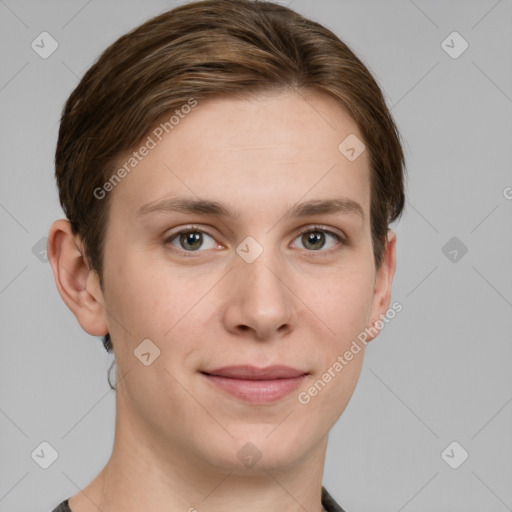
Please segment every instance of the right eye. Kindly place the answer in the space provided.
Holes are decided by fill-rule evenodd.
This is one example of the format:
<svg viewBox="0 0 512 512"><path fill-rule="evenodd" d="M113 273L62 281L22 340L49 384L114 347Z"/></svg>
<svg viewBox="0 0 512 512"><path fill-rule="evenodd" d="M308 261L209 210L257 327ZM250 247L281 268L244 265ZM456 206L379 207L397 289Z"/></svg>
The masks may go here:
<svg viewBox="0 0 512 512"><path fill-rule="evenodd" d="M166 238L165 243L177 248L178 252L200 252L201 247L204 246L205 240L205 236L213 240L209 244L209 246L203 249L212 249L218 246L217 242L213 239L213 237L201 229L190 226L189 227L183 228L177 231Z"/></svg>

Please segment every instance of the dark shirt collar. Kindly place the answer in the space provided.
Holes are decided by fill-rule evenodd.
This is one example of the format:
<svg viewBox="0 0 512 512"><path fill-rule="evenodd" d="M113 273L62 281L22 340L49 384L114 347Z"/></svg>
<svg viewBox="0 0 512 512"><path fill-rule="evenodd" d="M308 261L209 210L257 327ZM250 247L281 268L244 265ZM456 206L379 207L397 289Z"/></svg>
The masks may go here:
<svg viewBox="0 0 512 512"><path fill-rule="evenodd" d="M321 500L323 506L327 512L345 512L337 503L324 487L322 487L322 491ZM52 511L54 512L72 512L68 504L68 500L63 501L59 506Z"/></svg>
<svg viewBox="0 0 512 512"><path fill-rule="evenodd" d="M325 488L326 487L322 487L322 499L321 497L323 507L325 508L327 512L345 512L328 492Z"/></svg>

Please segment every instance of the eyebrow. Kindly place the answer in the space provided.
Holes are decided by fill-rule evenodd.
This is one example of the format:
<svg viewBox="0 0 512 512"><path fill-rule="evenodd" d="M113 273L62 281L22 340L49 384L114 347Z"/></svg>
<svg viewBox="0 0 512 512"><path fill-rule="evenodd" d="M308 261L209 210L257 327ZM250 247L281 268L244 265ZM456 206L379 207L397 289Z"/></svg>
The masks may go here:
<svg viewBox="0 0 512 512"><path fill-rule="evenodd" d="M165 213L178 213L201 214L211 215L235 219L240 218L240 212L232 208L228 205L215 201L203 199L183 198L169 198L145 204L137 210L137 215L140 216L156 212ZM354 214L360 216L363 221L365 220L365 214L363 209L360 204L355 201L348 198L335 198L331 199L313 200L295 204L284 216L285 219L296 218L325 214Z"/></svg>

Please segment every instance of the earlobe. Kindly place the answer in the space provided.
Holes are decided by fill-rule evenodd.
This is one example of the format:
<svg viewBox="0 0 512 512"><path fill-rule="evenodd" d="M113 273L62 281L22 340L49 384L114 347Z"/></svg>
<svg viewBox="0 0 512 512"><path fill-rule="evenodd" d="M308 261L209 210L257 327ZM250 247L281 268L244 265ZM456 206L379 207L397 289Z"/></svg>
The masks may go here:
<svg viewBox="0 0 512 512"><path fill-rule="evenodd" d="M62 219L54 222L50 229L48 237L48 255L57 288L63 300L76 317L82 328L92 336L104 336L108 331L105 310L103 304L103 295L99 283L97 273L90 270L79 237L73 234L68 220Z"/></svg>
<svg viewBox="0 0 512 512"><path fill-rule="evenodd" d="M396 234L390 229L388 229L384 251L381 265L377 271L375 283L375 288L370 319L372 329L368 329L374 333L366 341L371 341L376 337L379 329L374 327L382 323L382 319L386 314L391 302L392 282L396 267Z"/></svg>

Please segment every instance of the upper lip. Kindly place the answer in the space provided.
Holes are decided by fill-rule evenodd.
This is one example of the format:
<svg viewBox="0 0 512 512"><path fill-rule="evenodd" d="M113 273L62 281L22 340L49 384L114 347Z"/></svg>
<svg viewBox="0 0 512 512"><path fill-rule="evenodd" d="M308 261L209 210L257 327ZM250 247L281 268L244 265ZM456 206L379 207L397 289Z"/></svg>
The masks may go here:
<svg viewBox="0 0 512 512"><path fill-rule="evenodd" d="M248 365L241 365L237 366L229 366L206 371L202 371L202 373L209 375L226 377L229 378L249 380L268 380L290 378L296 378L306 374L307 372L283 365L277 365L260 368Z"/></svg>

